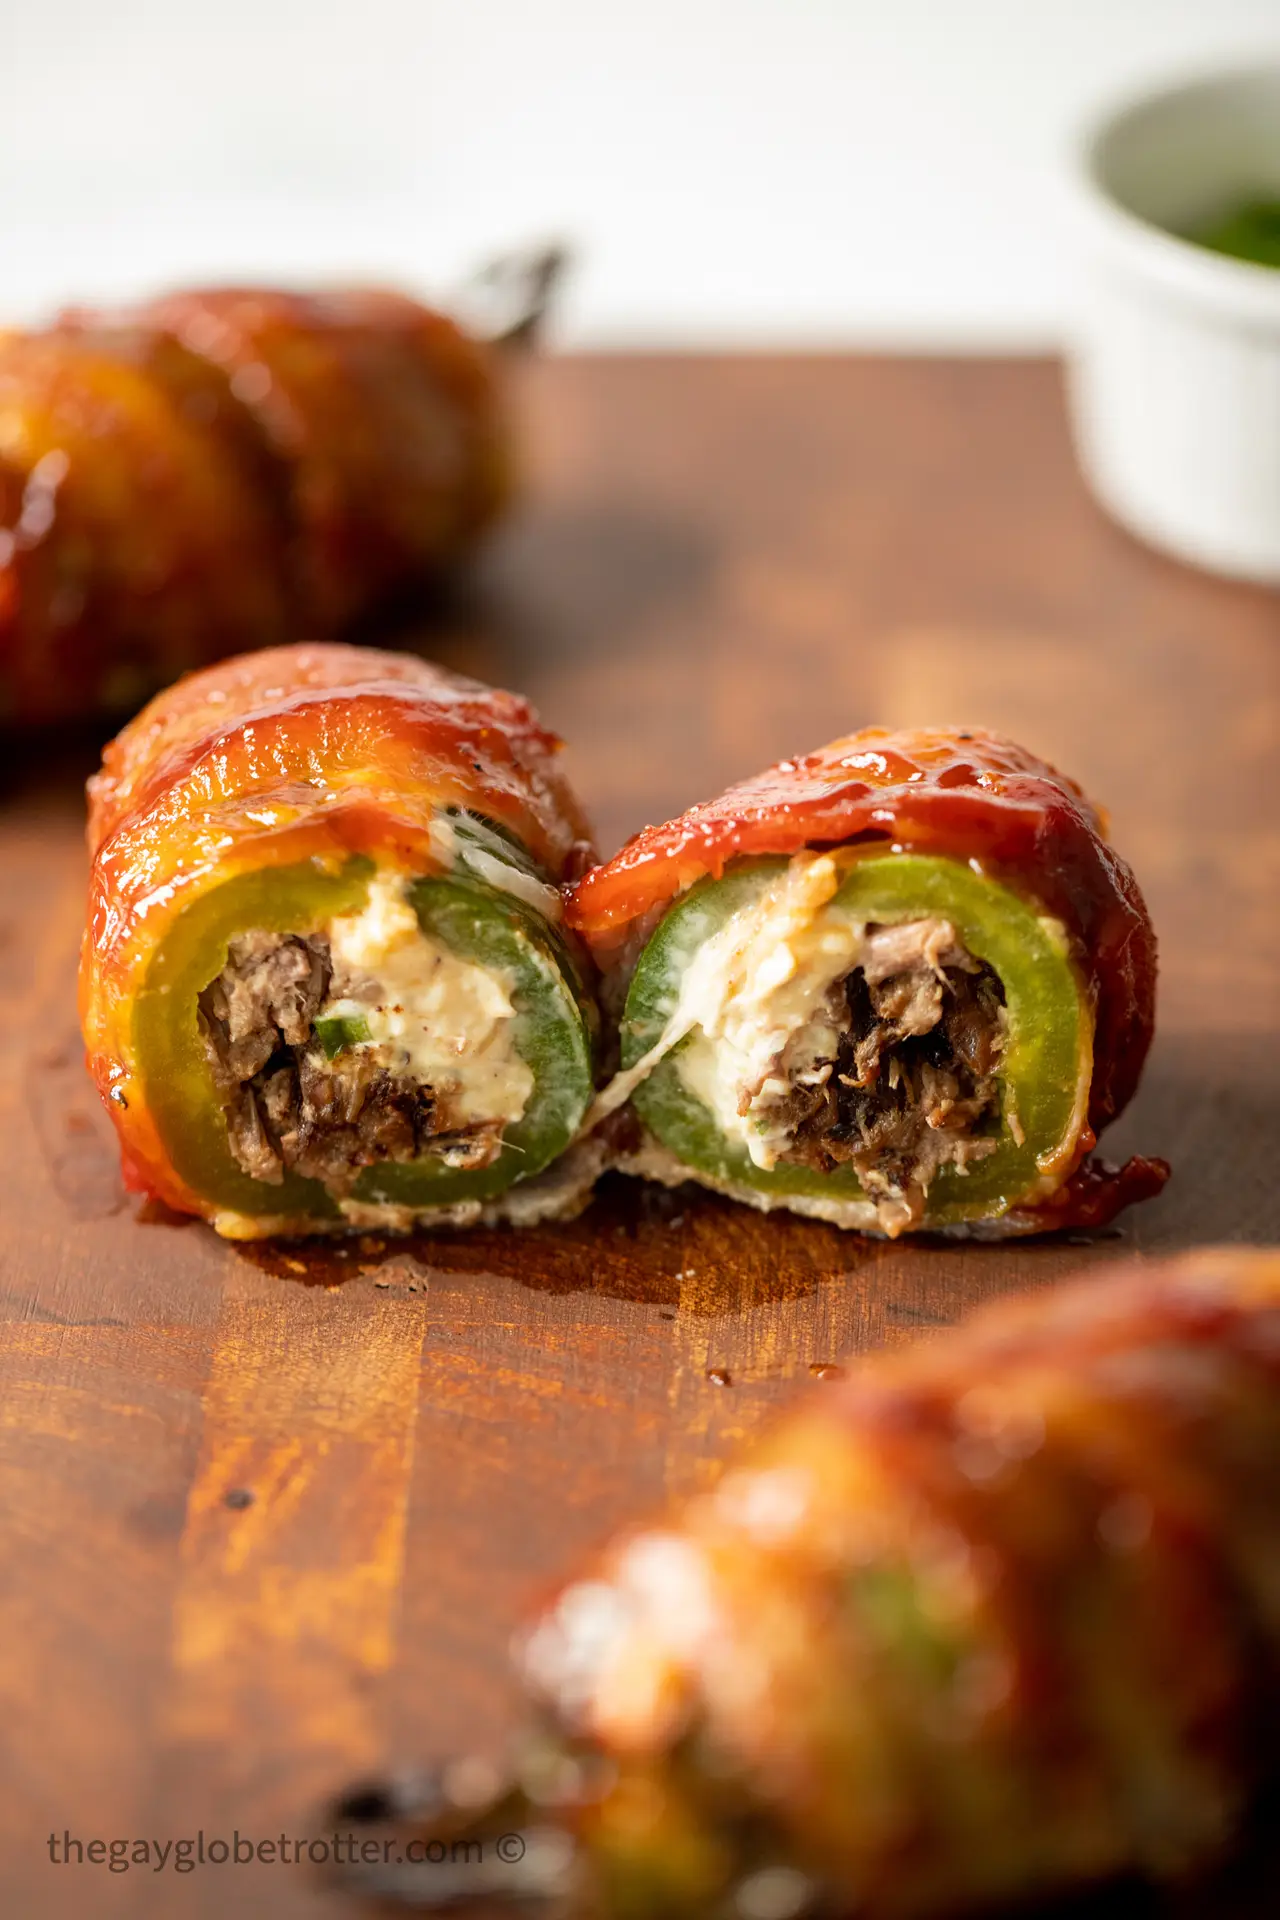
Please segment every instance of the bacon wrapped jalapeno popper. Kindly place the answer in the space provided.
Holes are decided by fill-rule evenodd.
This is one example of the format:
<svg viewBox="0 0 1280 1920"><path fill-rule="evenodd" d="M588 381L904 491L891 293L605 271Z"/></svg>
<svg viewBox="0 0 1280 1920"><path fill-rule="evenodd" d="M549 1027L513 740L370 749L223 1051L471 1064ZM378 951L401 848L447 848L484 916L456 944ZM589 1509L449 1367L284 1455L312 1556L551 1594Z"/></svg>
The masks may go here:
<svg viewBox="0 0 1280 1920"><path fill-rule="evenodd" d="M1104 840L1101 818L1075 785L1021 748L987 733L865 731L777 767L662 826L647 828L575 888L569 918L594 949L621 1007L621 1073L596 1105L597 1118L629 1097L645 1134L623 1165L657 1180L693 1179L764 1209L782 1205L849 1227L894 1235L913 1228L1010 1235L1106 1221L1124 1204L1158 1191L1168 1173L1161 1163L1133 1160L1119 1173L1085 1162L1098 1134L1132 1097L1152 1034L1156 957L1151 925L1133 874Z"/></svg>
<svg viewBox="0 0 1280 1920"><path fill-rule="evenodd" d="M273 650L208 668L159 696L109 747L90 788L91 892L81 971L82 1018L91 1069L120 1135L127 1183L236 1237L499 1216L532 1218L581 1205L590 1186L589 1153L538 1179L572 1139L592 1094L594 1011L561 919L561 885L584 853L586 824L554 758L559 746L523 701L402 655L324 644Z"/></svg>
<svg viewBox="0 0 1280 1920"><path fill-rule="evenodd" d="M462 554L501 509L509 492L508 436L492 353L441 315L391 292L341 291L309 296L264 289L182 293L121 314L70 312L44 333L0 333L0 722L32 722L127 709L180 673L237 649L342 633Z"/></svg>
<svg viewBox="0 0 1280 1920"><path fill-rule="evenodd" d="M1230 1249L1114 1271L986 1309L961 1328L873 1361L812 1393L748 1458L666 1525L626 1535L554 1603L523 1642L523 1667L541 1714L516 1768L514 1791L470 1829L525 1828L529 1850L505 1880L511 1894L545 1893L598 1920L797 1920L803 1915L919 1920L990 1912L1126 1875L1175 1880L1209 1867L1230 1849L1280 1756L1275 1717L1280 1641L1280 1253ZM416 1879L427 1902L449 1888L419 1865ZM447 1806L433 1833L456 1831L466 1813ZM575 1833L572 1859L544 1839ZM465 1894L477 1868L453 1876Z"/></svg>

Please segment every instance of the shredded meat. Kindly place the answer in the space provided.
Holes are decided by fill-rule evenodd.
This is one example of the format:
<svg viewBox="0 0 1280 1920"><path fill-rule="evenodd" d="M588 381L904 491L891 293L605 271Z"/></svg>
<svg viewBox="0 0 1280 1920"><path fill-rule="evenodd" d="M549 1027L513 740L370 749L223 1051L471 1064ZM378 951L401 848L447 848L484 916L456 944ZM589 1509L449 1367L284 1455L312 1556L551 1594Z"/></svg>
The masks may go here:
<svg viewBox="0 0 1280 1920"><path fill-rule="evenodd" d="M824 1016L839 1037L834 1057L809 1064L790 1083L783 1107L769 1116L784 1123L791 1137L784 1159L825 1172L849 1163L869 1195L901 1225L915 1224L923 1214L928 1187L943 1165L964 1166L994 1150L993 1128L1000 1111L998 1071L1003 1048L1003 995L997 975L958 946L950 927L936 922L944 937L933 949L921 948L918 925L914 949L905 941L910 929L875 929L867 962L834 987ZM896 946L884 934L905 936Z"/></svg>
<svg viewBox="0 0 1280 1920"><path fill-rule="evenodd" d="M250 1080L265 1067L280 1047L303 1048L311 1039L313 1021L327 993L331 975L327 942L314 938L288 937L256 931L236 937L230 944L227 968L200 996L206 1034L214 1039L220 1066L226 1078L237 1083Z"/></svg>
<svg viewBox="0 0 1280 1920"><path fill-rule="evenodd" d="M458 1168L488 1165L501 1149L501 1128L493 1125L452 1132L433 1090L409 1076L391 1072L374 1049L350 1048L329 1060L314 1035L314 1021L327 996L333 977L328 944L323 939L252 931L231 941L225 969L199 998L201 1029L227 1119L229 1145L240 1167L254 1178L279 1185L287 1170L319 1180L337 1194L350 1190L360 1169L384 1161L408 1162L429 1151Z"/></svg>

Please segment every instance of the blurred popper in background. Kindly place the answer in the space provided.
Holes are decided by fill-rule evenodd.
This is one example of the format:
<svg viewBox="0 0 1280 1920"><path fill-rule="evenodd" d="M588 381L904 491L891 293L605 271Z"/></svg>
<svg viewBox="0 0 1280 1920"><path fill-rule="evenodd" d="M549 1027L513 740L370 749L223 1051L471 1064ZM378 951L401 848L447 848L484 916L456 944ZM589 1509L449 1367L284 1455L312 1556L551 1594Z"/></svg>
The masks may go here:
<svg viewBox="0 0 1280 1920"><path fill-rule="evenodd" d="M414 1791L363 1789L336 1810L338 1825L389 1823L395 1838L378 1866L351 1867L348 1882L435 1908L507 1894L513 1911L614 1920L953 1920L1136 1875L1161 1884L1204 1873L1237 1845L1278 1757L1274 1706L1280 1657L1280 1252L1235 1248L1113 1269L988 1308L963 1326L869 1362L804 1399L749 1456L665 1523L625 1533L545 1611L520 1646L534 1717L512 1773L482 1812L483 1769L448 1767L419 1818L396 1810Z"/></svg>
<svg viewBox="0 0 1280 1920"><path fill-rule="evenodd" d="M506 507L513 491L513 445L496 345L528 342L543 311L562 256L550 249L489 271L486 309L498 317L487 339L399 292L358 288L305 294L258 287L182 292L121 311L68 310L44 331L0 333L0 726L125 713L183 672L229 654L293 639L354 635L465 556Z"/></svg>

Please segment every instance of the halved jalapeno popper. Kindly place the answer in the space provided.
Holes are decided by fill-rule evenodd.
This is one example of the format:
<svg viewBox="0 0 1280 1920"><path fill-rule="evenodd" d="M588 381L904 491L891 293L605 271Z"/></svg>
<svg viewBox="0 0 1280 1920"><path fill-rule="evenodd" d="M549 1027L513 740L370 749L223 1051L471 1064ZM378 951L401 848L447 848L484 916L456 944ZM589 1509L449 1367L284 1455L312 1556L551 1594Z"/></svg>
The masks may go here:
<svg viewBox="0 0 1280 1920"><path fill-rule="evenodd" d="M595 1013L571 939L561 925L561 884L581 863L588 829L555 760L559 745L523 701L410 657L332 645L290 647L236 659L188 678L158 698L112 742L90 787L91 895L81 972L81 1011L91 1069L120 1135L127 1183L236 1237L500 1217L527 1219L576 1209L590 1191L594 1155L579 1151L548 1173L575 1134L592 1094Z"/></svg>
<svg viewBox="0 0 1280 1920"><path fill-rule="evenodd" d="M1162 1163L1134 1159L1120 1172L1086 1160L1098 1134L1131 1099L1153 1031L1156 952L1150 920L1133 874L1104 839L1102 819L1076 785L1015 744L986 733L867 730L775 767L665 825L648 828L574 889L569 918L594 949L621 1015L621 1072L595 1105L594 1121L629 1101L640 1128L622 1152L627 1169L668 1183L690 1178L764 1209L782 1205L847 1227L895 1235L913 1228L1006 1235L1105 1222L1123 1205L1158 1191L1169 1171Z"/></svg>

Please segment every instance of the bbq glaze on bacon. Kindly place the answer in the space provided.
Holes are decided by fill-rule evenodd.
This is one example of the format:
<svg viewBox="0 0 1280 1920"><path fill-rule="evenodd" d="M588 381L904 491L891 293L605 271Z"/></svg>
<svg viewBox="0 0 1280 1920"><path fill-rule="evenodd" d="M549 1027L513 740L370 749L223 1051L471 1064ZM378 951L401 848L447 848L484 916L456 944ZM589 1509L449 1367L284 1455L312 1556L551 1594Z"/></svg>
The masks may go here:
<svg viewBox="0 0 1280 1920"><path fill-rule="evenodd" d="M891 733L872 728L775 768L661 826L647 828L575 888L569 916L606 971L621 1014L622 1072L596 1105L597 1119L628 1098L644 1130L623 1161L632 1171L670 1182L690 1177L762 1208L783 1205L852 1227L891 1234L921 1228L999 1235L1105 1223L1122 1206L1160 1191L1168 1168L1139 1158L1115 1172L1087 1159L1098 1135L1131 1099L1154 1030L1155 938L1135 877L1105 839L1102 818L1075 784L1017 745L980 731Z"/></svg>
<svg viewBox="0 0 1280 1920"><path fill-rule="evenodd" d="M511 490L508 436L493 354L443 316L391 291L344 291L304 296L265 288L182 293L123 313L67 312L46 332L0 334L0 722L33 722L128 709L178 674L240 648L344 634L459 558L499 513Z"/></svg>
<svg viewBox="0 0 1280 1920"><path fill-rule="evenodd" d="M523 701L407 656L331 645L277 649L208 668L158 697L110 746L90 788L91 892L81 971L82 1016L91 1069L120 1136L127 1184L236 1237L545 1215L584 1205L598 1155L588 1147L542 1179L573 1136L592 1093L595 1014L573 943L562 928L561 886L581 865L588 829L555 760L560 746Z"/></svg>

